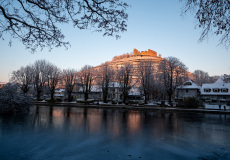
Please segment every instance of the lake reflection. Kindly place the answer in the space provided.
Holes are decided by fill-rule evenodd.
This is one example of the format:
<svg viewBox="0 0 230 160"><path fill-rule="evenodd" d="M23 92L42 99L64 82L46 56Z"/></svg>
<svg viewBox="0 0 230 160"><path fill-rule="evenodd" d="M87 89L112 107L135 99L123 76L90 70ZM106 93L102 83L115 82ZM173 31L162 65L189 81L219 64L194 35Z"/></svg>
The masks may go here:
<svg viewBox="0 0 230 160"><path fill-rule="evenodd" d="M0 159L95 159L183 159L230 159L230 115L209 114L199 113L188 113L145 111L138 111L119 109L102 109L41 106L34 106L29 115L7 116L0 116Z"/></svg>

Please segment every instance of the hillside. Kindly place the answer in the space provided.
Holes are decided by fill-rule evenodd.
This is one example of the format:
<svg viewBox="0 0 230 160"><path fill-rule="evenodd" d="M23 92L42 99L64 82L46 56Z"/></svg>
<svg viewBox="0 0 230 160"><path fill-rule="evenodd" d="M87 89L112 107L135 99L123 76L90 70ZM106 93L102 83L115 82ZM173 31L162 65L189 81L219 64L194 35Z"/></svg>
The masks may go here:
<svg viewBox="0 0 230 160"><path fill-rule="evenodd" d="M119 68L122 65L129 63L133 65L134 67L135 68L138 64L140 61L151 60L155 62L156 66L158 65L163 58L162 59L161 55L157 55L157 52L154 51L150 49L147 50L149 51L138 51L136 48L135 50L134 48L133 53L129 53L118 56L113 57L112 61L105 62L107 63L115 68ZM104 64L100 65L95 67L96 68L98 68L104 65Z"/></svg>

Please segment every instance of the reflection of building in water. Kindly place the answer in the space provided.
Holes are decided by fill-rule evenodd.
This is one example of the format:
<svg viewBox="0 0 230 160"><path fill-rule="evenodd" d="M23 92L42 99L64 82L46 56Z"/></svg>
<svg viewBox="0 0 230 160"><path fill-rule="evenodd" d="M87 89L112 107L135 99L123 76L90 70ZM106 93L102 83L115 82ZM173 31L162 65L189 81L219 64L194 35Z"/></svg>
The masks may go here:
<svg viewBox="0 0 230 160"><path fill-rule="evenodd" d="M164 136L169 133L175 136L177 136L181 134L181 130L179 126L179 122L176 113L155 113L151 112L147 114L150 115L147 117L152 117L147 121L149 122L150 120L152 135L153 137L158 139L161 138L165 138Z"/></svg>
<svg viewBox="0 0 230 160"><path fill-rule="evenodd" d="M92 133L99 132L101 130L102 122L102 116L99 109L95 109L81 108L71 108L70 117L69 115L71 125L73 129L77 129L81 128L82 129L86 132L88 133Z"/></svg>
<svg viewBox="0 0 230 160"><path fill-rule="evenodd" d="M85 118L83 114L83 112L84 108L71 108L71 111L69 115L70 121L70 126L72 126L72 129L75 129L73 130L81 128L86 128L84 127L85 125Z"/></svg>
<svg viewBox="0 0 230 160"><path fill-rule="evenodd" d="M102 116L99 109L93 109L93 111L88 113L87 118L88 125L89 129L89 133L99 132L102 127L101 128L102 122Z"/></svg>
<svg viewBox="0 0 230 160"><path fill-rule="evenodd" d="M133 134L139 132L141 129L141 119L140 112L132 111L131 110L128 114L127 124L128 130L128 132Z"/></svg>
<svg viewBox="0 0 230 160"><path fill-rule="evenodd" d="M120 137L124 135L122 134L127 134L123 132L125 132L124 124L125 126L126 121L124 121L123 117L120 111L118 110L109 110L112 112L110 112L108 117L110 118L107 118L107 123L106 127L107 127L106 129L109 134L115 139Z"/></svg>
<svg viewBox="0 0 230 160"><path fill-rule="evenodd" d="M55 128L64 128L65 126L64 127L65 123L64 124L65 119L63 109L62 107L62 109L60 108L54 107L53 110L52 115L53 121L52 121L54 129Z"/></svg>

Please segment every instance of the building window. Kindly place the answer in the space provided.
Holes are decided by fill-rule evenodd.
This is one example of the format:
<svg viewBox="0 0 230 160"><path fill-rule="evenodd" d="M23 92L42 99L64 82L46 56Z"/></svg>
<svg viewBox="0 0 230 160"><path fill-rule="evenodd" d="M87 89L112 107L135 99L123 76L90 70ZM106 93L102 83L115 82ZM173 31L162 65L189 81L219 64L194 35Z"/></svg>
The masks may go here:
<svg viewBox="0 0 230 160"><path fill-rule="evenodd" d="M211 92L211 89L209 88L204 88L204 92Z"/></svg>
<svg viewBox="0 0 230 160"><path fill-rule="evenodd" d="M188 89L186 89L186 93L188 93Z"/></svg>
<svg viewBox="0 0 230 160"><path fill-rule="evenodd" d="M221 90L217 88L213 88L213 92L215 92L216 93L220 91Z"/></svg>
<svg viewBox="0 0 230 160"><path fill-rule="evenodd" d="M188 82L184 83L184 86L192 85L192 83L191 82Z"/></svg>
<svg viewBox="0 0 230 160"><path fill-rule="evenodd" d="M227 93L228 92L228 88L223 88L222 87L221 92Z"/></svg>

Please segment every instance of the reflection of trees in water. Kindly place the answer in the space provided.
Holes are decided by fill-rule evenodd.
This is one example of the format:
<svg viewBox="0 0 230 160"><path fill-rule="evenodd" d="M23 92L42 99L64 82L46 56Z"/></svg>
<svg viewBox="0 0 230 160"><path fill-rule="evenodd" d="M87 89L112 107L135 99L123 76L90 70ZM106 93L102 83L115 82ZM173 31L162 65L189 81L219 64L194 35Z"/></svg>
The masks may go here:
<svg viewBox="0 0 230 160"><path fill-rule="evenodd" d="M50 107L40 106L35 106L35 113L33 113L31 118L32 126L35 130L44 128L45 129L50 128L52 123L52 120L50 120L50 110L49 112Z"/></svg>
<svg viewBox="0 0 230 160"><path fill-rule="evenodd" d="M98 133L103 135L107 135L112 139L117 139L129 135L133 137L139 137L137 136L147 137L151 139L161 139L169 136L178 137L182 137L185 135L192 140L208 140L212 139L213 142L218 143L222 143L228 138L228 134L230 131L229 125L230 119L230 115L226 115L195 113L163 112L143 111L137 111L117 109L103 109L81 108L47 106L46 106L36 106L32 109L30 114L17 116L0 116L0 121L2 125L0 125L0 134L14 129L12 124L16 124L19 131L27 128L32 128L36 131L41 129L48 130L59 130L67 132L73 132L87 134L93 134ZM8 126L4 128L4 124Z"/></svg>

